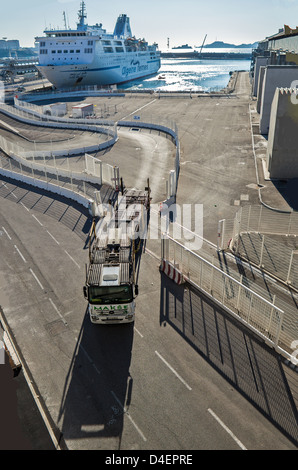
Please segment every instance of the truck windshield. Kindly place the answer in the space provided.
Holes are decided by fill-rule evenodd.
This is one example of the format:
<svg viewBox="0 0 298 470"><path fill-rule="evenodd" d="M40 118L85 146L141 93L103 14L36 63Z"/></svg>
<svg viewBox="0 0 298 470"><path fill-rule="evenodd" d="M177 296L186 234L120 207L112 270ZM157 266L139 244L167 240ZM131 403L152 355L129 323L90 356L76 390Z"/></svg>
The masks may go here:
<svg viewBox="0 0 298 470"><path fill-rule="evenodd" d="M89 286L89 302L92 304L110 304L119 303L117 304L129 303L133 301L133 295L132 286L128 285L122 285L120 286L107 286L103 287L97 286Z"/></svg>

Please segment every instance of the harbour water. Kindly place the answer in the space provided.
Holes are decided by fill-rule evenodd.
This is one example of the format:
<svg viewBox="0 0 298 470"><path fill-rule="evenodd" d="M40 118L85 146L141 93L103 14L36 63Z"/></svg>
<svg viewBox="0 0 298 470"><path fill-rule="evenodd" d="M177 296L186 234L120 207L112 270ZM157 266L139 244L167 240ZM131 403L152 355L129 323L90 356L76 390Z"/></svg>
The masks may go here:
<svg viewBox="0 0 298 470"><path fill-rule="evenodd" d="M178 58L162 58L161 63L161 67L157 75L150 77L137 80L118 86L119 89L146 90L157 90L170 92L185 91L201 92L216 91L226 87L230 78L230 72L239 70L250 71L251 62L248 60L205 60Z"/></svg>

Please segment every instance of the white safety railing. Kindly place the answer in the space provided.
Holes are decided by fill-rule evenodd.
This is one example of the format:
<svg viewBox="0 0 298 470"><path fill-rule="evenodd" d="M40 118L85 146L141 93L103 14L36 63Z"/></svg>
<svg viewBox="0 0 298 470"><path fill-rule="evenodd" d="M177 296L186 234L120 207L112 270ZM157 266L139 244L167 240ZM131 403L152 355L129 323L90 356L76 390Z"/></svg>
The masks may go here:
<svg viewBox="0 0 298 470"><path fill-rule="evenodd" d="M80 149L84 152L88 151L93 151L92 147L96 150L102 150L111 146L118 140L117 125L114 121L101 120L79 119L62 118L54 116L46 116L42 114L41 110L35 112L35 106L30 103L21 102L23 106L14 107L0 102L0 112L22 122L37 126L49 128L72 129L78 129L82 131L87 131L97 133L100 138L99 144L88 148Z"/></svg>
<svg viewBox="0 0 298 470"><path fill-rule="evenodd" d="M298 213L281 213L273 211L262 206L244 206L237 213L234 220L220 220L218 228L218 250L224 250L230 248L233 253L246 260L291 286L298 289L298 251L297 253L295 238L298 234ZM293 237L295 247L291 248L287 246L290 242Z"/></svg>
<svg viewBox="0 0 298 470"><path fill-rule="evenodd" d="M181 272L186 280L212 298L250 328L285 357L290 358L292 351L291 344L298 339L297 311L294 311L285 304L282 308L278 306L275 299L267 300L268 294L263 289L254 287L241 275L237 278L223 271L213 263L205 259L168 235L164 235L162 242L162 260L168 261Z"/></svg>
<svg viewBox="0 0 298 470"><path fill-rule="evenodd" d="M237 238L233 244L231 244L231 249L240 257L247 260L258 267L293 287L298 289L298 251L290 248L281 241L257 232L245 232L239 234Z"/></svg>
<svg viewBox="0 0 298 470"><path fill-rule="evenodd" d="M0 174L18 181L61 195L76 201L77 202L90 209L96 197L95 195L96 189L94 185L90 185L88 181L83 181L80 175L69 172L67 176L59 174L58 170L40 166L39 169L30 168L27 163L23 164L19 161L14 160L0 155Z"/></svg>

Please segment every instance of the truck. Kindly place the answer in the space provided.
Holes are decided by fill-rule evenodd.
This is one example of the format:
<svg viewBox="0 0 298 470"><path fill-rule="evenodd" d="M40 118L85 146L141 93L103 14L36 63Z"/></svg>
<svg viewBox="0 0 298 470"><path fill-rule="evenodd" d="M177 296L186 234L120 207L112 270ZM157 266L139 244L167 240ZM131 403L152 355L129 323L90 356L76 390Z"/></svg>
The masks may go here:
<svg viewBox="0 0 298 470"><path fill-rule="evenodd" d="M144 191L135 189L126 189L118 196L117 205L108 207L104 217L97 222L94 217L89 235L89 261L86 265L86 281L83 288L85 297L88 302L88 309L91 322L95 324L108 324L133 323L135 318L135 299L138 294L138 288L136 272L139 268L142 244L147 232L150 209L150 189L148 184Z"/></svg>

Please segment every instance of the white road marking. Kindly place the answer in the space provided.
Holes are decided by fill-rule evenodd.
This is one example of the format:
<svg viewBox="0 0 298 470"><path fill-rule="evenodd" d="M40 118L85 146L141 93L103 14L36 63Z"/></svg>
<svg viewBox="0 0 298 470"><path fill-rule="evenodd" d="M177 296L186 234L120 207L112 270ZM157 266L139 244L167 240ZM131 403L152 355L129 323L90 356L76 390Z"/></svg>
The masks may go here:
<svg viewBox="0 0 298 470"><path fill-rule="evenodd" d="M14 247L18 253L19 255L25 263L27 262L23 255L20 251L16 245L14 245Z"/></svg>
<svg viewBox="0 0 298 470"><path fill-rule="evenodd" d="M60 245L60 244L52 234L47 230L47 232L50 236L56 243L56 244Z"/></svg>
<svg viewBox="0 0 298 470"><path fill-rule="evenodd" d="M192 389L185 381L175 370L156 350L155 352L155 353L167 366L176 376L186 387L188 390L192 390Z"/></svg>
<svg viewBox="0 0 298 470"><path fill-rule="evenodd" d="M39 220L33 213L32 216L39 224L39 225L43 226L43 225Z"/></svg>
<svg viewBox="0 0 298 470"><path fill-rule="evenodd" d="M65 252L69 257L76 265L80 270L80 266L79 265L73 258L66 250L64 250Z"/></svg>
<svg viewBox="0 0 298 470"><path fill-rule="evenodd" d="M30 211L23 203L22 201L21 204L29 213Z"/></svg>
<svg viewBox="0 0 298 470"><path fill-rule="evenodd" d="M247 450L246 448L241 442L232 432L220 419L209 407L208 411L214 418L223 428L235 441L239 446L242 450Z"/></svg>
<svg viewBox="0 0 298 470"><path fill-rule="evenodd" d="M85 349L81 344L79 344L79 348L83 351L90 363L94 368L98 375L101 375L101 373L94 363L93 361ZM78 342L78 338L75 338L76 342L77 344Z"/></svg>
<svg viewBox="0 0 298 470"><path fill-rule="evenodd" d="M134 330L138 333L141 338L143 338L143 335L138 331L139 330L134 327Z"/></svg>
<svg viewBox="0 0 298 470"><path fill-rule="evenodd" d="M62 315L57 307L54 303L50 297L49 300L55 310L62 320L65 325L67 325L67 322L66 321Z"/></svg>
<svg viewBox="0 0 298 470"><path fill-rule="evenodd" d="M9 240L13 240L12 239L4 227L2 225L2 228L6 235L9 239Z"/></svg>
<svg viewBox="0 0 298 470"><path fill-rule="evenodd" d="M111 393L121 408L122 410L131 422L142 438L146 443L147 440L146 438L140 429L134 421L127 410L126 409L121 403L118 398L112 390Z"/></svg>
<svg viewBox="0 0 298 470"><path fill-rule="evenodd" d="M152 100L152 101L137 109L131 113L121 119L121 120L125 120L128 117L138 112L148 106L152 104L157 100L156 99ZM136 124L137 126L137 123Z"/></svg>
<svg viewBox="0 0 298 470"><path fill-rule="evenodd" d="M44 289L44 287L43 286L34 272L30 267L30 271L33 276L41 288L43 291Z"/></svg>

